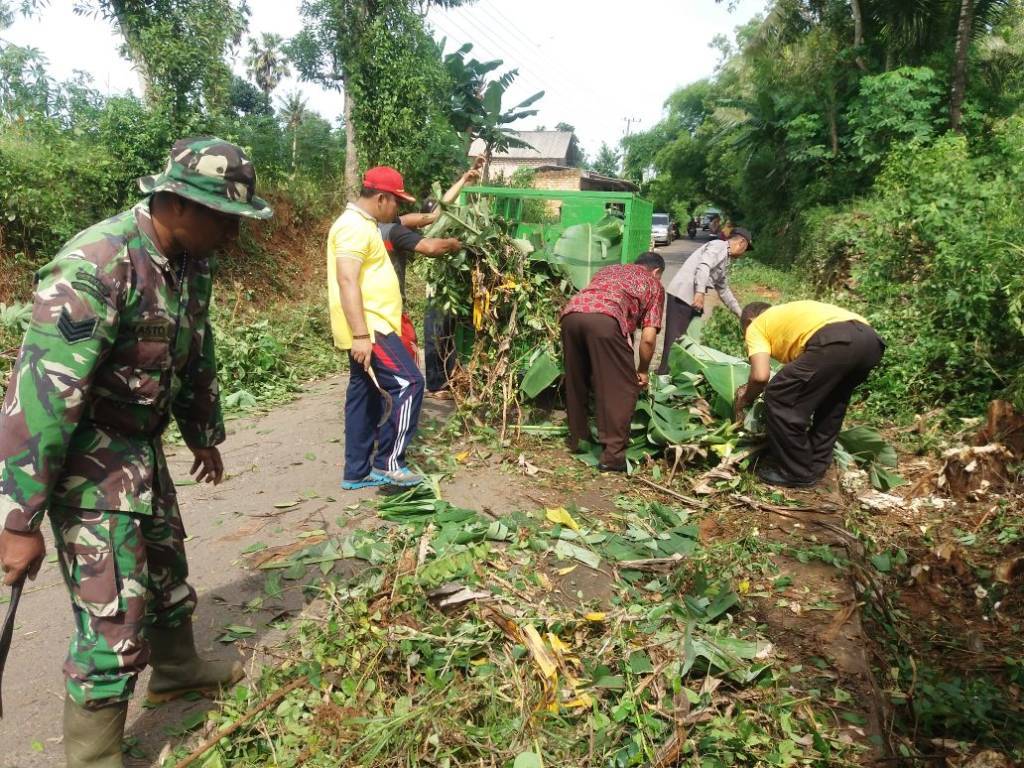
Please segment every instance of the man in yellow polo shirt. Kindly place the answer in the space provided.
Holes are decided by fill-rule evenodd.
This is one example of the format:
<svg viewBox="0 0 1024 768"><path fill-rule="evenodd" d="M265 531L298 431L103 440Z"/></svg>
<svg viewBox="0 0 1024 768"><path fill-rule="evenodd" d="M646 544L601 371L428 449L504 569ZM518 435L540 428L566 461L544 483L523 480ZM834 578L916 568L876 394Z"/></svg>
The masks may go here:
<svg viewBox="0 0 1024 768"><path fill-rule="evenodd" d="M748 382L736 390L735 409L738 417L764 390L769 444L774 466L761 463L757 471L760 478L770 484L788 487L806 487L816 484L831 465L833 452L852 393L881 361L886 345L862 316L829 304L813 301L796 301L772 307L763 301L749 304L742 310L741 321L751 368ZM771 357L783 363L784 367L772 378L770 367Z"/></svg>
<svg viewBox="0 0 1024 768"><path fill-rule="evenodd" d="M336 347L349 352L350 376L345 405L345 463L342 487L349 490L382 485L414 486L423 481L406 467L405 451L417 425L424 392L424 378L402 340L402 300L399 281L377 225L392 222L398 218L399 200L415 201L404 189L403 177L391 167L377 167L366 172L359 200L349 204L330 230L327 247L329 304L332 331ZM392 396L393 408L390 418L378 427L384 403L377 384Z"/></svg>

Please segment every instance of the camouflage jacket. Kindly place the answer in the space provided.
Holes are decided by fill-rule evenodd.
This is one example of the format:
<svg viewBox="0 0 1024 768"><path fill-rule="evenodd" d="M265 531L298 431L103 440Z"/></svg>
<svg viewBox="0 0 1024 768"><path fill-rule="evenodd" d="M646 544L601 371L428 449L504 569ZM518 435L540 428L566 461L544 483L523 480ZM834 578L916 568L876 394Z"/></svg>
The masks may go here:
<svg viewBox="0 0 1024 768"><path fill-rule="evenodd" d="M0 415L0 518L9 530L35 531L50 503L92 509L150 514L154 493L173 496L174 490L163 456L160 437L173 415L189 447L208 447L224 441L224 430L217 385L213 336L207 319L212 286L209 262L201 258L166 259L156 247L148 199L132 209L81 232L38 275L32 316Z"/></svg>

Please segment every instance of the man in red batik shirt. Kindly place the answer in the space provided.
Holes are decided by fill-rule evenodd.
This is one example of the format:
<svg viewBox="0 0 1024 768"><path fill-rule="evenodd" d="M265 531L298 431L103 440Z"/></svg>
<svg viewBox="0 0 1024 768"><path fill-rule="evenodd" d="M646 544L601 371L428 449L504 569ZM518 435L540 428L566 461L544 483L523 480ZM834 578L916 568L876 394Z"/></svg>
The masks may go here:
<svg viewBox="0 0 1024 768"><path fill-rule="evenodd" d="M565 387L569 432L568 447L575 452L581 440L591 440L588 418L588 402L591 388L595 394L598 440L604 447L598 467L601 471L626 471L625 453L630 434L630 425L640 389L647 385L649 368L662 318L664 295L661 279L665 266L664 259L656 253L648 252L640 255L634 264L610 265L595 273L588 286L572 298L563 311L560 318L565 372ZM634 368L633 336L638 327L642 328L638 365Z"/></svg>

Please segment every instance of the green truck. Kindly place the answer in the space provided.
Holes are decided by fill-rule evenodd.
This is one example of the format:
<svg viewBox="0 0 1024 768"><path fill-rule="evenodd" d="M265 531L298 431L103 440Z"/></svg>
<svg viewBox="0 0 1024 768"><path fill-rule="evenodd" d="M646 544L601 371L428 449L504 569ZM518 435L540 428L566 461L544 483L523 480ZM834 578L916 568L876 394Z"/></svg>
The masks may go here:
<svg viewBox="0 0 1024 768"><path fill-rule="evenodd" d="M516 224L515 236L531 241L538 255L557 263L567 271L577 289L583 288L597 269L613 263L628 263L650 248L653 205L631 192L524 189L501 187L469 187L462 192L464 203L470 195L493 199L493 210L504 219Z"/></svg>

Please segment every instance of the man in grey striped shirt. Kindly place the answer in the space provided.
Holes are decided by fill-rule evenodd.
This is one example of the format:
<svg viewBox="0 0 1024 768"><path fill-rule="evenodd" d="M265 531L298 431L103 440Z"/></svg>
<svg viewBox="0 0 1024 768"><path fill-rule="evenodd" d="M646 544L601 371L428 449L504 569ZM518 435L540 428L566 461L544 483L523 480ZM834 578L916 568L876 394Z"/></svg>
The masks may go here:
<svg viewBox="0 0 1024 768"><path fill-rule="evenodd" d="M671 347L686 331L693 317L703 313L706 293L711 288L715 288L723 302L738 318L743 309L729 287L727 276L730 261L753 249L751 233L746 228L736 227L728 240L712 240L692 253L686 260L667 287L664 348L657 374L667 374Z"/></svg>

